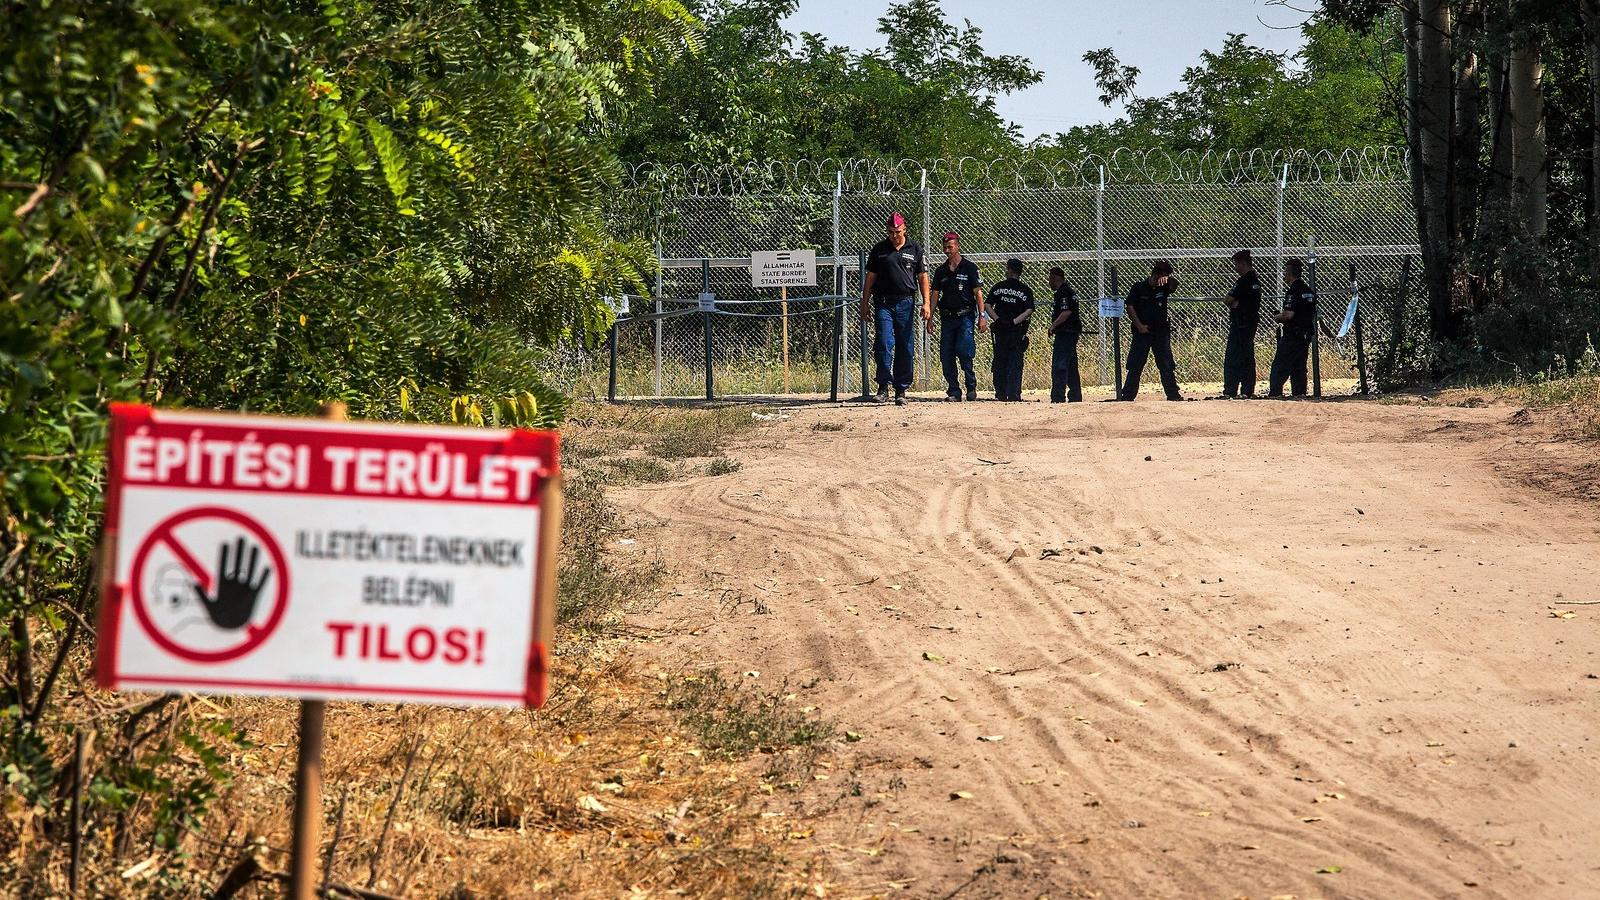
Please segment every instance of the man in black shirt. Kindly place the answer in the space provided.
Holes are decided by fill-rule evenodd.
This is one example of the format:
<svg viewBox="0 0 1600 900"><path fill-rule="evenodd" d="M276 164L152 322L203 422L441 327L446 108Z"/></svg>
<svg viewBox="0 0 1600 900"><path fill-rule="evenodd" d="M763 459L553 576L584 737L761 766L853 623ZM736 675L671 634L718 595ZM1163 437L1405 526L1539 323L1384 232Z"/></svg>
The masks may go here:
<svg viewBox="0 0 1600 900"><path fill-rule="evenodd" d="M989 293L988 306L994 316L991 328L994 337L992 369L995 385L996 399L1004 401L1021 401L1021 384L1024 358L1028 344L1027 331L1035 304L1034 294L1028 286L1020 281L1024 263L1014 257L1006 262L1007 278L994 286Z"/></svg>
<svg viewBox="0 0 1600 900"><path fill-rule="evenodd" d="M984 320L985 304L981 275L975 263L961 256L959 235L953 231L944 235L943 242L947 258L945 263L937 267L932 277L932 288L939 296L937 303L940 321L940 355L943 373L947 386L947 401L960 401L962 397L957 371L957 360L965 377L965 396L968 401L976 401L976 378L973 365L976 349L974 329L987 330Z"/></svg>
<svg viewBox="0 0 1600 900"><path fill-rule="evenodd" d="M1048 282L1053 291L1053 314L1048 333L1053 336L1052 357L1052 376L1050 402L1082 402L1082 395L1077 348L1082 331L1081 317L1077 297L1072 287L1067 284L1062 268L1055 267L1050 270Z"/></svg>
<svg viewBox="0 0 1600 900"><path fill-rule="evenodd" d="M1250 251L1244 248L1232 256L1238 279L1224 300L1229 309L1229 327L1223 369L1224 381L1223 396L1231 400L1239 396L1254 397L1256 378L1255 340L1259 325L1262 290L1259 278L1254 269Z"/></svg>
<svg viewBox="0 0 1600 900"><path fill-rule="evenodd" d="M1167 400L1181 400L1172 352L1168 299L1177 286L1170 263L1164 259L1154 263L1149 277L1134 284L1127 297L1126 313L1133 330L1128 356L1126 378L1118 400L1133 401L1137 395L1143 368L1148 357L1153 353Z"/></svg>
<svg viewBox="0 0 1600 900"><path fill-rule="evenodd" d="M861 306L861 321L875 321L876 378L879 402L887 401L889 385L893 385L896 405L905 405L905 391L912 384L914 342L913 320L919 313L925 323L931 319L930 286L921 246L907 239L905 217L896 211L887 222L887 238L875 245L869 253Z"/></svg>
<svg viewBox="0 0 1600 900"><path fill-rule="evenodd" d="M1276 319L1281 325L1281 332L1275 356L1271 367L1268 397L1282 398L1285 381L1290 382L1292 397L1304 397L1307 393L1307 366L1316 320L1315 295L1302 279L1302 263L1297 258L1285 261L1285 282L1287 286L1282 310Z"/></svg>

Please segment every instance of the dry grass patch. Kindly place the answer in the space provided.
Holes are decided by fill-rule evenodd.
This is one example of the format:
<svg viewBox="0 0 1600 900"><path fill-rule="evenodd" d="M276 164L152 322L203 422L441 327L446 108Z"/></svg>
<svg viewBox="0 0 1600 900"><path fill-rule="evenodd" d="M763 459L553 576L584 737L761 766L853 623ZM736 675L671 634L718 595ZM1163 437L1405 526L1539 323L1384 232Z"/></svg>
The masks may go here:
<svg viewBox="0 0 1600 900"><path fill-rule="evenodd" d="M327 815L323 837L333 845L331 881L406 897L491 897L512 896L609 897L677 889L698 897L779 897L810 893L821 877L808 862L781 854L758 816L759 779L743 756L707 747L662 704L660 679L636 677L623 662L581 667L566 659L556 673L557 690L543 711L456 710L341 703L330 708L325 756ZM220 873L253 843L268 870L285 869L292 782L286 762L294 740L294 704L250 700L222 702L219 708L253 734L260 750L242 752L229 762L240 772L235 787L220 798L207 842L194 845L202 868ZM274 896L281 888L268 880L242 896Z"/></svg>
<svg viewBox="0 0 1600 900"><path fill-rule="evenodd" d="M1492 405L1515 405L1549 414L1557 428L1565 437L1600 441L1600 375L1587 375L1572 378L1522 383L1502 383L1444 390L1435 398L1435 402L1446 405L1465 407L1480 407Z"/></svg>
<svg viewBox="0 0 1600 900"><path fill-rule="evenodd" d="M626 661L623 615L658 583L664 567L651 553L608 553L626 527L602 488L622 476L643 479L684 470L657 457L711 455L754 426L749 410L587 408L567 438L567 501L559 570L558 635L550 702L539 712L330 703L326 730L323 845L318 859L327 865L332 896L493 897L540 895L578 898L670 894L716 898L817 896L826 876L813 854L798 855L786 841L791 818L769 820L762 815L777 778L797 786L831 735L829 726L792 710L788 697L762 694L714 673L641 676ZM78 646L62 674L62 702L51 707L49 729L8 736L38 759L70 759L73 727L88 728L82 896L101 897L281 896L294 782L298 704L276 699L126 696L104 693L89 684L90 647ZM64 896L68 858L61 828L69 785L36 783L20 771L7 785L29 787L9 794L0 819L0 882L9 896ZM671 447L650 457L640 450Z"/></svg>

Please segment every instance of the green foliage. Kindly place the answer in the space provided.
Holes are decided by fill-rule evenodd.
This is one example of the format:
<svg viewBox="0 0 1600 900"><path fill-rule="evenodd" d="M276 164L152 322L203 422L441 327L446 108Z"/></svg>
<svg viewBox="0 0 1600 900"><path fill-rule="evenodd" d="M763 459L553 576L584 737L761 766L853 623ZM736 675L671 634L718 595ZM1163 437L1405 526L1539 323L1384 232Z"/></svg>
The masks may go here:
<svg viewBox="0 0 1600 900"><path fill-rule="evenodd" d="M604 135L663 66L697 42L697 25L678 0L283 0L246 4L193 0L0 0L0 481L0 614L14 638L6 642L2 767L23 795L58 790L67 733L45 684L79 683L93 631L89 558L99 524L105 403L114 400L301 415L337 398L357 417L507 426L554 425L566 400L542 380L554 347L595 342L612 320L603 296L640 290L654 271L649 248L610 232L603 207L617 168ZM172 847L204 814L224 773L212 748L235 739L173 709L170 726L154 736L107 721L90 798L92 828L140 829L137 846Z"/></svg>
<svg viewBox="0 0 1600 900"><path fill-rule="evenodd" d="M1381 30L1359 30L1325 16L1312 16L1302 28L1306 45L1292 57L1251 46L1243 34L1230 34L1219 50L1202 52L1199 63L1184 70L1183 89L1161 97L1139 97L1136 93L1138 69L1122 65L1110 47L1092 51L1082 57L1094 70L1102 104L1124 104L1125 116L1108 123L1077 127L1044 144L1069 157L1127 147L1178 150L1250 150L1258 148L1328 149L1403 144L1403 129L1392 91L1403 75L1403 63L1392 35Z"/></svg>
<svg viewBox="0 0 1600 900"><path fill-rule="evenodd" d="M994 98L1035 84L1042 76L1022 57L989 54L983 47L981 28L951 24L933 0L908 0L891 4L878 23L886 46L863 52L831 44L817 34L791 35L781 23L796 8L796 0L704 0L694 6L706 21L703 53L683 57L667 69L649 97L643 98L616 143L624 158L668 162L723 163L775 158L882 156L901 158L1002 155L1017 150L1017 134L995 113Z"/></svg>

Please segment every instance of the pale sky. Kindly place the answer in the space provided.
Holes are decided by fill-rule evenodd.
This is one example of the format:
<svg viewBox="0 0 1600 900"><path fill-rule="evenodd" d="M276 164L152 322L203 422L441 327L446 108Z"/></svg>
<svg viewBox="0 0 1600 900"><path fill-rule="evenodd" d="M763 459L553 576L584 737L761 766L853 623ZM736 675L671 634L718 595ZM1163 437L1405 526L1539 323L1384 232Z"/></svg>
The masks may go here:
<svg viewBox="0 0 1600 900"><path fill-rule="evenodd" d="M1229 32L1243 32L1250 44L1281 52L1298 50L1302 40L1298 28L1305 15L1264 0L1137 0L1118 4L1080 0L940 0L949 20L969 19L984 31L983 42L988 53L1024 55L1045 77L1030 90L997 99L998 113L1019 125L1027 138L1114 118L1121 108L1108 110L1099 103L1091 69L1081 58L1086 51L1110 46L1124 63L1141 69L1136 88L1140 96L1158 96L1180 88L1183 69L1197 63L1202 50L1220 48ZM860 50L882 47L883 39L876 31L876 20L887 8L890 0L800 0L797 13L785 23L791 33L819 32L831 41Z"/></svg>

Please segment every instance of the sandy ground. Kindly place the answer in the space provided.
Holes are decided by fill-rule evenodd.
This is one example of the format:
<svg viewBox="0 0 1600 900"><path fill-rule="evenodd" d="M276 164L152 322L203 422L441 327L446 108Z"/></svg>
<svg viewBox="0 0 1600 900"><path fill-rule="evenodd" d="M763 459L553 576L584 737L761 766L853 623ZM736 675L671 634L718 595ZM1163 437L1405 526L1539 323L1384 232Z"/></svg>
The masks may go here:
<svg viewBox="0 0 1600 900"><path fill-rule="evenodd" d="M648 655L756 675L764 689L790 691L862 738L839 746L830 780L808 787L805 808L830 812L805 824L850 893L927 897L1600 897L1600 605L1600 543L1600 509L1560 474L1593 453L1543 440L1525 412L1351 403L1157 402L1130 404L912 404L905 408L801 406L736 453L741 472L619 492L642 539L662 551L673 571L659 607L639 621L661 633ZM781 791L771 800L774 819L800 811Z"/></svg>

